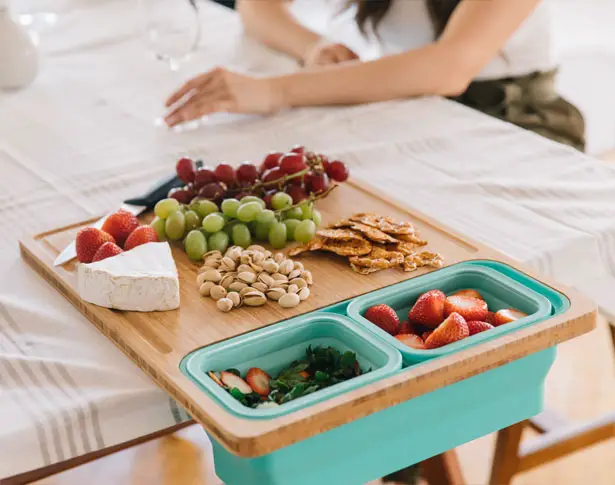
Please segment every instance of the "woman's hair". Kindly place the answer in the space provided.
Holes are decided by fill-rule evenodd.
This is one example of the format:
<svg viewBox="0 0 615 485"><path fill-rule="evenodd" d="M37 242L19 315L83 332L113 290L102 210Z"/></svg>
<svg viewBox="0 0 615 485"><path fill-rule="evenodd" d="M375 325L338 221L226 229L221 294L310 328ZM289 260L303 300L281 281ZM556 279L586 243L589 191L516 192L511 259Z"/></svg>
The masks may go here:
<svg viewBox="0 0 615 485"><path fill-rule="evenodd" d="M355 19L362 33L366 34L366 26L369 24L375 32L378 26L390 8L393 1L417 1L415 0L348 0L348 8L356 5L357 9ZM430 17L437 37L441 35L450 17L455 9L462 0L426 0Z"/></svg>

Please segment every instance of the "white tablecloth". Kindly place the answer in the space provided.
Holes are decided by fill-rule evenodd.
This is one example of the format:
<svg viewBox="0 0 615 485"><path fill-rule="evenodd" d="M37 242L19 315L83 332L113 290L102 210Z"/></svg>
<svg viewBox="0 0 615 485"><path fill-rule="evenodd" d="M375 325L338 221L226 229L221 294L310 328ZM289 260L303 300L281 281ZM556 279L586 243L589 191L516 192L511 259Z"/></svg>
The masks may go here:
<svg viewBox="0 0 615 485"><path fill-rule="evenodd" d="M354 176L366 178L381 189L458 230L567 283L583 287L583 281L609 281L615 273L615 170L576 152L442 99L424 99L342 108L301 109L265 119L218 117L197 131L176 133L151 126L163 96L179 82L160 65L147 57L126 2L89 2L86 7L61 12L58 27L41 35L44 57L40 76L27 91L0 94L0 433L0 479L141 436L186 419L186 414L55 291L20 260L17 247L18 236L79 220L114 208L122 199L139 194L153 181L170 173L178 156L185 153L213 163L221 159L238 162L299 143L346 159ZM294 63L242 38L239 23L230 11L206 5L203 20L206 30L201 48L183 75L218 64L237 66L255 72L291 70Z"/></svg>

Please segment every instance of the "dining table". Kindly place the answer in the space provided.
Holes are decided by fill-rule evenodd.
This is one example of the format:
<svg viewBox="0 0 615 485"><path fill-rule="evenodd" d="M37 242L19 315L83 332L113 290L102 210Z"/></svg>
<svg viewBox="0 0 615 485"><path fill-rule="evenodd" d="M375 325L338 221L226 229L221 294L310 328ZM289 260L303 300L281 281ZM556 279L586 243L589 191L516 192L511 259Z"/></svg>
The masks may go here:
<svg viewBox="0 0 615 485"><path fill-rule="evenodd" d="M364 179L392 199L397 200L551 278L585 292L605 311L615 314L612 295L615 288L615 167L444 98L426 97L343 107L314 107L288 110L269 116L212 115L192 129L172 130L152 123L163 111L163 98L191 75L219 66L256 75L291 72L299 68L293 60L262 45L245 35L236 12L206 1L199 4L203 33L198 49L177 73L149 54L139 24L140 18L132 3L120 0L82 1L55 2L57 23L37 34L41 63L38 77L27 89L0 93L0 417L0 479L18 475L118 445L189 420L190 416L20 258L18 241L22 236L98 216L116 208L123 200L143 193L152 183L171 174L179 156L192 157L212 166L223 160L235 165L246 160L257 162L271 149L282 150L300 144L346 162L355 178Z"/></svg>

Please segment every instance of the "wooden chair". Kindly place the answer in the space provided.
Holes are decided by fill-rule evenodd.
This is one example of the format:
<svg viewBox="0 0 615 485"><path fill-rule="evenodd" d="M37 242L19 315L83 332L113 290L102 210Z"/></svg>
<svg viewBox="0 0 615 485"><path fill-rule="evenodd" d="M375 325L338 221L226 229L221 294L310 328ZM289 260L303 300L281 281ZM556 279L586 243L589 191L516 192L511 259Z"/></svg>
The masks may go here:
<svg viewBox="0 0 615 485"><path fill-rule="evenodd" d="M573 424L559 417L556 413L547 410L531 419L514 425L498 432L489 485L508 485L515 475L553 461L611 438L615 437L615 411L588 422ZM531 427L542 435L521 444L522 433L525 427ZM615 350L615 318L611 318L609 327L614 350Z"/></svg>

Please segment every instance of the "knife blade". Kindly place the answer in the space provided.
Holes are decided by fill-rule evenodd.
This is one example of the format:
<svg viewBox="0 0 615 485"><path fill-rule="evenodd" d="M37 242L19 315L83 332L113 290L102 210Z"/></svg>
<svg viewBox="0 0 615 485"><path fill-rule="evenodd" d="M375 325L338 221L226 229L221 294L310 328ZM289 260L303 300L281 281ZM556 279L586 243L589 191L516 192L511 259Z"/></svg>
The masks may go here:
<svg viewBox="0 0 615 485"><path fill-rule="evenodd" d="M125 210L137 216L153 208L158 201L164 199L172 188L178 187L184 184L177 176L173 176L155 184L149 192L141 197L126 200L120 207L121 210ZM75 240L65 247L62 252L58 255L53 264L55 266L60 266L70 261L76 257L76 251ZM107 214L89 227L101 228L109 214Z"/></svg>

